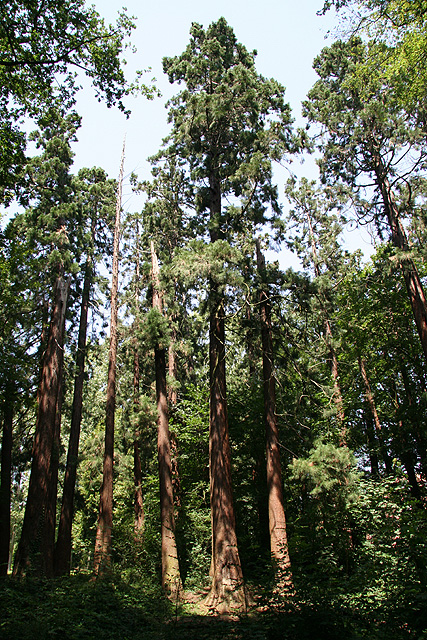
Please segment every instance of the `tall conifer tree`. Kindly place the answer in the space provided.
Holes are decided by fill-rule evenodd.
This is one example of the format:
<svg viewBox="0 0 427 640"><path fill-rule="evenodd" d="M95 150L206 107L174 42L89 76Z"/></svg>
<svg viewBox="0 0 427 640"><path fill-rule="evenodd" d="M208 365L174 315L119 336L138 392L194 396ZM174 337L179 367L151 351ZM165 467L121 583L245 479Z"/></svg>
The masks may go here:
<svg viewBox="0 0 427 640"><path fill-rule="evenodd" d="M47 339L42 361L37 420L28 495L20 541L15 558L14 575L22 575L34 570L45 575L53 575L53 555L54 533L52 516L48 516L52 504L56 504L56 476L54 455L55 445L59 439L59 433L63 363L63 350L65 326L65 316L73 258L69 236L72 232L71 179L69 172L73 156L70 144L75 138L75 132L81 121L75 113L64 116L56 110L51 110L48 117L41 119L41 130L35 136L36 144L43 149L43 154L32 159L27 169L33 188L34 207L27 214L27 233L34 238L35 250L45 251L46 265L52 283L51 316Z"/></svg>
<svg viewBox="0 0 427 640"><path fill-rule="evenodd" d="M115 219L114 226L111 298L110 342L107 387L105 427L105 441L103 471L103 479L101 488L98 520L95 544L94 569L96 576L102 576L110 569L111 563L112 530L113 522L113 479L115 412L116 404L116 368L118 335L117 331L118 309L119 244L120 238L120 221L122 202L122 193L125 151L125 143L124 141L122 152L117 190Z"/></svg>
<svg viewBox="0 0 427 640"><path fill-rule="evenodd" d="M254 62L255 52L250 53L237 40L231 27L222 18L204 30L200 24L192 24L190 42L183 54L174 58L165 58L162 64L171 82L184 82L186 87L170 102L170 119L173 124L169 152L185 160L194 186L200 224L203 220L216 265L211 265L208 280L210 400L210 487L212 534L211 592L207 602L214 608L225 608L242 603L244 599L243 578L237 544L232 493L230 448L228 430L225 352L225 300L226 280L224 265L234 233L244 217L254 226L265 222L266 207L270 203L277 212L276 192L271 182L271 160L282 158L289 141L290 110L284 99L284 88L273 80L268 80L256 73ZM243 208L224 206L224 198L232 196L244 199L248 205Z"/></svg>

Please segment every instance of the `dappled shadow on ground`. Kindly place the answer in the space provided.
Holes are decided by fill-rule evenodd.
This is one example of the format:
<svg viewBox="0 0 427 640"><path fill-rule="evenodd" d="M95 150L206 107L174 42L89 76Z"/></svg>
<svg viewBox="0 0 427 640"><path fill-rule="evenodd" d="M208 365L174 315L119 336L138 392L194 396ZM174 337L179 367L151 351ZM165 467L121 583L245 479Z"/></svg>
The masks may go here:
<svg viewBox="0 0 427 640"><path fill-rule="evenodd" d="M146 581L131 584L118 580L91 582L88 576L74 576L70 578L49 581L32 579L18 580L9 578L0 580L0 640L88 640L101 638L105 640L317 640L358 640L365 638L372 640L402 640L418 637L406 625L397 619L365 619L356 611L336 606L330 602L316 605L299 600L295 597L290 601L260 599L257 606L241 615L214 616L203 606L203 594L185 594L182 604L171 602L163 597L159 587Z"/></svg>

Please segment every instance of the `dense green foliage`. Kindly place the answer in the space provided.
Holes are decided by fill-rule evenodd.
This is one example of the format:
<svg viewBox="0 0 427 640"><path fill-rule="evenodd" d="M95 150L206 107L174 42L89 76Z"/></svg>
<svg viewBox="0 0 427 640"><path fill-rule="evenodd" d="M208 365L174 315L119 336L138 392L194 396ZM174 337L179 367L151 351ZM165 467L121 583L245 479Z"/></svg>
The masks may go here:
<svg viewBox="0 0 427 640"><path fill-rule="evenodd" d="M133 25L126 18L110 33L96 12L79 2L37 13L40 3L15 3L0 31L1 55L6 55L7 29L15 29L13 70L0 94L0 134L8 139L0 168L0 181L4 200L19 196L24 209L0 230L0 401L3 426L13 413L12 464L2 457L1 524L11 501L10 562L18 545L26 499L53 283L58 272L69 277L62 397L56 399L62 432L57 454L60 504L73 408L73 382L78 366L78 321L85 279L91 281L80 442L75 493L70 577L47 580L36 571L22 579L0 578L0 638L127 638L357 638L384 639L427 638L427 552L427 365L400 267L405 261L418 270L420 287L426 284L426 130L414 78L403 101L403 55L423 55L425 34L423 3L373 2L327 2L324 7L356 5L378 19L374 42L368 30L324 49L313 64L319 77L303 106L308 130L294 136L282 85L256 74L255 55L240 44L223 18L206 29L194 23L185 53L162 63L171 82L182 82L182 90L169 102L171 133L152 162L152 179L134 184L146 197L142 212L130 212L123 221L115 419L114 505L111 571L103 580L91 581L102 466L108 351L106 324L115 186L101 168L83 169L73 176L71 147L81 118L70 109L45 108L56 73L65 74L64 89L71 103L75 88L69 66L82 63L109 104L120 103L127 88L117 61L122 37ZM227 410L237 540L248 600L239 617L213 618L205 604L211 562L210 417L209 320L216 304L224 321ZM293 592L278 590L270 554L265 442L260 297L260 287L268 291L287 528L293 580ZM168 402L176 535L184 593L171 601L160 590L161 568L155 349L168 353ZM302 144L319 155L320 182L292 178L283 186L289 207L282 212L271 164L300 151ZM276 243L288 246L300 259L300 269L283 271L276 262L267 264L261 276L256 262L255 239L264 250L273 244L266 223L273 225ZM371 225L377 248L369 260L346 249L341 236L349 221ZM37 115L37 156L25 158L25 142L13 118L24 111ZM153 309L152 248L159 256L162 309ZM386 41L380 27L388 21L405 26ZM367 72L370 59L389 52L387 70L379 65ZM2 117L2 96L17 106L9 119ZM396 219L405 233L406 245L396 245ZM92 44L83 44L91 28L96 36ZM389 200L395 206L394 219L386 207ZM137 494L141 499L139 520L135 508ZM60 35L67 24L69 42ZM9 497L5 477L13 480ZM2 453L10 446L3 434Z"/></svg>

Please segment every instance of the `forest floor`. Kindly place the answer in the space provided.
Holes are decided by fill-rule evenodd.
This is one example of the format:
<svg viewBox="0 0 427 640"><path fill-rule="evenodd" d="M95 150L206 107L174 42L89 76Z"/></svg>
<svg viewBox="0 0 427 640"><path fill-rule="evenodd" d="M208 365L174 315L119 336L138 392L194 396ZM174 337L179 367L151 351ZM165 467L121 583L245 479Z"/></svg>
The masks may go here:
<svg viewBox="0 0 427 640"><path fill-rule="evenodd" d="M91 582L87 575L76 575L69 578L49 580L26 579L20 580L9 578L0 579L0 640L142 640L359 640L363 638L371 640L397 640L415 637L401 625L363 620L357 612L317 606L302 601L282 602L277 598L273 601L259 596L256 606L238 615L213 615L203 604L206 592L186 592L180 602L169 602L157 587L144 580L130 582L119 579Z"/></svg>

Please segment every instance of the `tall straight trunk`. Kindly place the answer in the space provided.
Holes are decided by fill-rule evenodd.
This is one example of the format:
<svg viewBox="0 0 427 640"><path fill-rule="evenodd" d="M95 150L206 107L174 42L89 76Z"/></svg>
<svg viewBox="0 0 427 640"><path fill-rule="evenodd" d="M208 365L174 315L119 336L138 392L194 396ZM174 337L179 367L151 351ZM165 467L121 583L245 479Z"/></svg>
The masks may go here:
<svg viewBox="0 0 427 640"><path fill-rule="evenodd" d="M211 588L207 600L207 605L218 610L225 610L235 607L241 607L245 602L245 595L242 569L238 549L232 491L231 468L231 458L228 421L226 380L224 295L219 285L211 278L209 286L209 356L210 390L209 451L210 493L212 539ZM221 229L221 195L220 184L213 170L210 176L211 199L210 204L210 235L211 243L224 238Z"/></svg>
<svg viewBox="0 0 427 640"><path fill-rule="evenodd" d="M171 450L169 427L166 376L166 358L165 349L156 344L155 351L156 393L158 416L158 438L157 442L158 452L161 522L162 588L173 597L177 597L182 589L175 533L174 506L172 475ZM153 292L153 308L162 314L162 295L159 282L159 268L153 242L151 241L152 274Z"/></svg>
<svg viewBox="0 0 427 640"><path fill-rule="evenodd" d="M374 427L374 431L376 438L379 442L381 455L383 459L387 473L391 473L392 469L392 463L384 442L384 438L381 425L375 403L368 376L364 359L360 356L358 356L359 369L363 380L365 391L365 398L367 402Z"/></svg>
<svg viewBox="0 0 427 640"><path fill-rule="evenodd" d="M329 357L334 390L333 395L333 399L336 407L337 415L340 427L340 444L344 447L347 443L347 432L345 424L344 406L339 377L338 361L333 342L333 334L324 299L321 303L322 312L324 317L324 323L326 340L329 352ZM312 249L312 259L316 277L320 277L320 272L314 233L310 215L306 210L306 215L308 223L311 247Z"/></svg>
<svg viewBox="0 0 427 640"><path fill-rule="evenodd" d="M134 437L133 449L134 451L134 526L135 538L139 540L144 527L145 516L144 509L142 483L142 469L140 451L140 433L138 424ZM134 332L138 333L139 324L140 320L139 316L140 308L140 262L139 239L139 228L138 221L136 221L136 236L135 240L136 250L135 279L135 311ZM133 342L133 401L136 412L139 411L140 400L139 396L140 392L140 373L139 356L138 337L134 335Z"/></svg>
<svg viewBox="0 0 427 640"><path fill-rule="evenodd" d="M58 479L60 451L60 438L63 390L63 376L61 376L58 389L55 422L55 428L51 459L50 468L50 475L48 497L48 502L46 512L46 520L44 538L45 571L46 577L54 577L54 571L55 536L56 530L57 501Z"/></svg>
<svg viewBox="0 0 427 640"><path fill-rule="evenodd" d="M13 416L14 390L11 382L8 379L5 386L5 395L3 405L3 424L0 485L0 577L7 575L9 563L10 547L11 519L11 474L12 470Z"/></svg>
<svg viewBox="0 0 427 640"><path fill-rule="evenodd" d="M276 568L277 588L284 590L292 587L291 565L289 556L283 494L281 465L276 407L276 397L273 354L271 320L271 304L269 296L263 285L261 285L260 296L260 306L263 374L264 419L266 442L266 454L270 549L272 558ZM260 248L259 239L256 243L257 261L257 267L262 283L265 273L265 260Z"/></svg>
<svg viewBox="0 0 427 640"><path fill-rule="evenodd" d="M51 459L54 442L58 394L62 372L65 314L70 281L61 276L56 279L53 307L46 350L44 354L40 387L38 411L28 494L20 540L15 558L13 574L22 576L31 571L36 571L44 575L47 568L45 562L44 548L46 517L49 495L49 487L51 475Z"/></svg>
<svg viewBox="0 0 427 640"><path fill-rule="evenodd" d="M380 190L385 210L388 220L391 232L392 243L397 248L404 253L399 257L401 267L421 344L426 359L427 361L427 303L425 295L418 271L412 258L403 254L409 251L409 246L405 231L400 219L400 215L396 203L387 175L382 159L377 154L374 159L376 179Z"/></svg>
<svg viewBox="0 0 427 640"><path fill-rule="evenodd" d="M101 576L107 572L111 566L112 528L113 524L113 480L114 448L115 411L116 395L116 367L118 338L117 331L118 305L119 240L120 234L120 219L124 165L125 143L123 145L117 191L113 246L111 301L110 340L106 403L105 439L103 469L103 480L100 492L100 502L95 544L94 561L94 570L95 576Z"/></svg>
<svg viewBox="0 0 427 640"><path fill-rule="evenodd" d="M176 337L176 328L172 325L171 337L171 341L168 350L168 371L169 377L172 383L168 389L168 398L170 406L175 407L178 399L176 386L174 384L177 378L176 351L175 353ZM172 323L175 319L172 317Z"/></svg>
<svg viewBox="0 0 427 640"><path fill-rule="evenodd" d="M92 258L89 254L86 263L80 313L78 341L76 359L76 373L74 383L73 403L66 466L64 480L61 510L55 553L55 572L56 576L68 575L70 571L72 540L72 527L74 508L74 497L77 469L82 412L86 349L87 330L89 301L93 275Z"/></svg>
<svg viewBox="0 0 427 640"><path fill-rule="evenodd" d="M168 408L173 411L177 404L178 397L176 384L177 376L176 349L177 333L175 325L176 317L175 313L170 317L171 327L170 343L168 349L168 373L169 377L168 394ZM179 510L181 503L181 488L178 449L178 443L176 434L173 430L170 434L172 478L174 501L175 507Z"/></svg>
<svg viewBox="0 0 427 640"><path fill-rule="evenodd" d="M140 450L140 432L138 427L134 437L133 449L134 453L133 457L134 461L134 527L135 537L139 539L144 527L145 516L144 509L142 485L142 470ZM134 368L133 383L134 405L137 410L139 409L139 394L140 382L139 353L137 340L135 337L134 350Z"/></svg>

